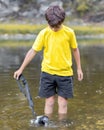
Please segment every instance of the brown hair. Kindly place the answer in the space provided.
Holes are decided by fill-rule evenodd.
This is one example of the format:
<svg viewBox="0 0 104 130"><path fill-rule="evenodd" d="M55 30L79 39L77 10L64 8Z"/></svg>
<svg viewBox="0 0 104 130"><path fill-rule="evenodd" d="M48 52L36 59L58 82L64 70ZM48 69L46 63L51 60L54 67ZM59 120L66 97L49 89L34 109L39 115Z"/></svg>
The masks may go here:
<svg viewBox="0 0 104 130"><path fill-rule="evenodd" d="M65 18L65 13L64 9L56 5L55 6L51 6L47 9L45 13L45 17L48 23L51 27L57 27L62 24Z"/></svg>

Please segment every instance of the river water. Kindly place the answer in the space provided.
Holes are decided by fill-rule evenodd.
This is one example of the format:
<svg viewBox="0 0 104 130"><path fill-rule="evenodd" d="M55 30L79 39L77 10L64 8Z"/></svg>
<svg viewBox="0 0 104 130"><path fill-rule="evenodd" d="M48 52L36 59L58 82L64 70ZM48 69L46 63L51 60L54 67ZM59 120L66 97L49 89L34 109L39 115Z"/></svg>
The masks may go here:
<svg viewBox="0 0 104 130"><path fill-rule="evenodd" d="M20 92L16 83L15 79L13 79L13 74L16 69L20 66L29 47L25 47L11 48L4 47L0 48L0 130L104 130L104 46L88 46L84 45L84 46L80 45L79 48L81 53L82 69L83 67L84 76L84 80L81 82L77 81L77 79L75 63L73 64L74 72L74 98L68 100L68 109L67 122L62 123L60 124L58 120L57 107L57 99L56 101L53 115L52 120L53 125L52 123L48 128L42 127L37 127L30 124L30 120L32 119L32 115L26 99L22 93ZM24 75L26 78L28 82L33 100L35 105L35 110L38 115L42 115L44 110L44 99L37 98L40 73L40 66L42 58L42 54L38 53L37 55L24 71Z"/></svg>

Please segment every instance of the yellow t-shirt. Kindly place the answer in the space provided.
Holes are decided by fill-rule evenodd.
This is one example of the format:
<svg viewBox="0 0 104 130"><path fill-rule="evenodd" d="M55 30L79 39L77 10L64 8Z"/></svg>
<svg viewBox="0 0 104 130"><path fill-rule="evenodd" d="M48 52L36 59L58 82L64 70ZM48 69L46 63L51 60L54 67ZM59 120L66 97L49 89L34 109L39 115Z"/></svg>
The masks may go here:
<svg viewBox="0 0 104 130"><path fill-rule="evenodd" d="M42 72L46 72L53 75L66 76L71 76L73 75L73 71L71 67L72 65L72 61L71 48L77 48L77 44L75 35L73 30L66 26L62 25L62 28L58 31L56 32L50 29L50 27L47 27L41 31L40 32L37 37L32 47L35 51L39 51L43 49L44 50L43 53L42 69Z"/></svg>

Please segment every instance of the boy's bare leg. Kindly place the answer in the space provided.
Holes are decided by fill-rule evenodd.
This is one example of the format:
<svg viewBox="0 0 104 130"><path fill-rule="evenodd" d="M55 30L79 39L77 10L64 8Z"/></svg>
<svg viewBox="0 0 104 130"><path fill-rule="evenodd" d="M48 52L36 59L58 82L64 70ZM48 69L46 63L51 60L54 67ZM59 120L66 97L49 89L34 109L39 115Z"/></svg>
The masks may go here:
<svg viewBox="0 0 104 130"><path fill-rule="evenodd" d="M58 113L64 115L62 114L67 114L67 101L68 103L67 99L60 96L58 96L58 104L59 108L58 109Z"/></svg>
<svg viewBox="0 0 104 130"><path fill-rule="evenodd" d="M45 103L45 110L44 108L45 115L49 116L50 118L50 116L53 112L53 109L55 100L55 96L50 96L52 97L46 98Z"/></svg>

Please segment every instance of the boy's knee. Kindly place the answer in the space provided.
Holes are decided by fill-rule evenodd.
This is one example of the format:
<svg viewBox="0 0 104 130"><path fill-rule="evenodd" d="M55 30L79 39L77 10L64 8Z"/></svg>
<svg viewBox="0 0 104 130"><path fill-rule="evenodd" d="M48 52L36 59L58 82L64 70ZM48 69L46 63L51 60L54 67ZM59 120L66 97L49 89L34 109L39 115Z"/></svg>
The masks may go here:
<svg viewBox="0 0 104 130"><path fill-rule="evenodd" d="M64 103L59 103L59 107L63 109L67 107L67 104L63 102Z"/></svg>
<svg viewBox="0 0 104 130"><path fill-rule="evenodd" d="M48 102L47 101L46 106L51 107L55 106L54 105L54 102Z"/></svg>
<svg viewBox="0 0 104 130"><path fill-rule="evenodd" d="M50 107L53 107L54 103L54 97L50 98L47 98L46 101L46 105Z"/></svg>
<svg viewBox="0 0 104 130"><path fill-rule="evenodd" d="M59 106L63 107L63 108L67 106L67 99L66 99L62 97L58 97L58 102Z"/></svg>

